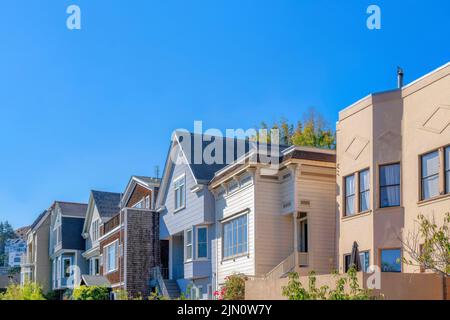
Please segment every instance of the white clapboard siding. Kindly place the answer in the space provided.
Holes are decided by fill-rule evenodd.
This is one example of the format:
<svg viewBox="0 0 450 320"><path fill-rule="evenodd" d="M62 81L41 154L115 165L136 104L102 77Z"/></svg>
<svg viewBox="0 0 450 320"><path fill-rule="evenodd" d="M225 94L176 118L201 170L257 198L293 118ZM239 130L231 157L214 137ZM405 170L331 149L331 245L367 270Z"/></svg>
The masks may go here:
<svg viewBox="0 0 450 320"><path fill-rule="evenodd" d="M217 282L219 286L225 282L224 278L235 273L240 273L248 275L254 275L255 272L254 263L254 188L252 184L244 187L231 195L220 198L216 200L216 218L217 222L216 227L216 247L216 261L218 273L217 276ZM248 255L231 260L222 261L222 226L219 221L225 218L233 215L245 209L249 209L248 218Z"/></svg>

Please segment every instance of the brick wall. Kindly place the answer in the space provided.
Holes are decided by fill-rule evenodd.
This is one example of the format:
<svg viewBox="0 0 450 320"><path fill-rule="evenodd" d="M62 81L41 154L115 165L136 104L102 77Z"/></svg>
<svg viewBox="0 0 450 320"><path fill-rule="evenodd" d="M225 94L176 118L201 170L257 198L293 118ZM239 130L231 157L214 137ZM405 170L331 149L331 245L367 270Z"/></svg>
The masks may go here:
<svg viewBox="0 0 450 320"><path fill-rule="evenodd" d="M130 209L124 209L126 222L125 223L127 241L125 246L126 268L126 289L130 295L136 296L140 294L145 297L150 294L150 290L149 285L150 281L151 269L160 264L159 226L159 214L154 211Z"/></svg>

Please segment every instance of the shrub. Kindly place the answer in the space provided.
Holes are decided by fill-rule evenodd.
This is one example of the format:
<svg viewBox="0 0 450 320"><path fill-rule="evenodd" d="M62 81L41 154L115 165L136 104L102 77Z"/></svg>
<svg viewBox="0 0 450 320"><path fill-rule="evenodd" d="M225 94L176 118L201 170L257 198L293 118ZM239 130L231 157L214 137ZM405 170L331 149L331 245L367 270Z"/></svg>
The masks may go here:
<svg viewBox="0 0 450 320"><path fill-rule="evenodd" d="M74 289L73 292L73 300L109 300L109 289L105 287L97 286L93 286L89 287L85 286L81 286L79 287Z"/></svg>
<svg viewBox="0 0 450 320"><path fill-rule="evenodd" d="M18 284L11 283L7 288L6 292L0 295L0 300L46 300L39 285L35 283L28 283L22 286Z"/></svg>
<svg viewBox="0 0 450 320"><path fill-rule="evenodd" d="M245 275L241 274L234 274L225 278L225 283L221 290L215 292L215 295L218 300L245 300L245 283L248 279Z"/></svg>
<svg viewBox="0 0 450 320"><path fill-rule="evenodd" d="M290 273L288 285L282 288L282 294L290 300L365 300L374 299L371 295L370 291L360 288L356 270L352 267L345 276L341 277L337 274L335 274L337 278L334 291L327 286L323 286L317 289L316 282L316 277L314 272L311 272L309 276L309 284L308 289L304 288L299 279L298 273L294 272ZM348 285L350 289L347 293L345 289L346 285Z"/></svg>

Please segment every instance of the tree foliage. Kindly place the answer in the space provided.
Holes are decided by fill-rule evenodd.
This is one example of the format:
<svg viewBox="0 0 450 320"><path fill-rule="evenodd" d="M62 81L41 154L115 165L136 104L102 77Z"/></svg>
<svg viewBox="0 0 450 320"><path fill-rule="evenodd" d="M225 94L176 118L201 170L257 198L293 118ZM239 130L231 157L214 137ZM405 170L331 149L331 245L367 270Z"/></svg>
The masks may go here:
<svg viewBox="0 0 450 320"><path fill-rule="evenodd" d="M287 119L283 118L278 122L273 123L270 127L266 122L261 122L260 129L266 129L268 134L264 134L264 131L258 133L257 140L261 142L271 142L271 136L270 129L279 129L279 143L283 145L292 146L290 145L317 147L331 149L335 149L336 143L335 133L328 125L321 114L311 107L303 116L302 120L297 121L295 124L289 122Z"/></svg>
<svg viewBox="0 0 450 320"><path fill-rule="evenodd" d="M72 296L73 300L109 300L109 289L105 287L99 286L92 286L88 287L83 285L74 289L73 292Z"/></svg>
<svg viewBox="0 0 450 320"><path fill-rule="evenodd" d="M5 255L5 245L7 240L9 239L13 239L17 237L14 230L7 220L3 222L0 222L0 266L4 266L5 265L7 261L7 257Z"/></svg>
<svg viewBox="0 0 450 320"><path fill-rule="evenodd" d="M11 283L7 288L6 292L0 295L0 300L46 300L39 285L35 283L27 283L22 286L18 284Z"/></svg>
<svg viewBox="0 0 450 320"><path fill-rule="evenodd" d="M335 288L331 289L327 286L317 287L317 279L315 273L312 271L309 276L308 281L308 286L306 289L301 283L297 272L291 272L289 275L289 280L288 285L282 288L282 294L290 300L368 300L373 299L370 291L361 288L357 276L356 268L351 268L345 276L339 276L336 272L336 281Z"/></svg>
<svg viewBox="0 0 450 320"><path fill-rule="evenodd" d="M241 274L234 274L225 278L225 283L223 287L219 290L214 293L214 296L219 300L245 300L245 283L248 279L245 275Z"/></svg>

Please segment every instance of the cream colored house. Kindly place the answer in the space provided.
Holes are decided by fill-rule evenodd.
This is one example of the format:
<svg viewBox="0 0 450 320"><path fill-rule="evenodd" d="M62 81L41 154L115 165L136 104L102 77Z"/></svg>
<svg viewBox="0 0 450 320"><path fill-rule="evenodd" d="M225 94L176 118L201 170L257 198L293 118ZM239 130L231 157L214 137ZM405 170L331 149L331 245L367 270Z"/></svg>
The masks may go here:
<svg viewBox="0 0 450 320"><path fill-rule="evenodd" d="M319 273L330 273L335 267L335 155L335 151L313 148L291 147L281 151L281 161L277 170L270 169L259 161L252 161L249 154L247 159L229 165L217 172L209 186L215 197L216 233L213 242L214 254L212 258L214 283L215 289L220 288L226 276L236 273L241 273L251 277L279 277L294 269L305 275L312 269Z"/></svg>
<svg viewBox="0 0 450 320"><path fill-rule="evenodd" d="M402 264L400 258L405 254L401 244L410 238L417 228L416 219L419 213L435 217L437 223L441 222L445 213L450 212L450 62L438 69L400 89L370 95L341 111L337 125L337 226L339 270L345 273L353 243L357 241L364 270L370 265L377 265L385 272L420 272L420 268Z"/></svg>

